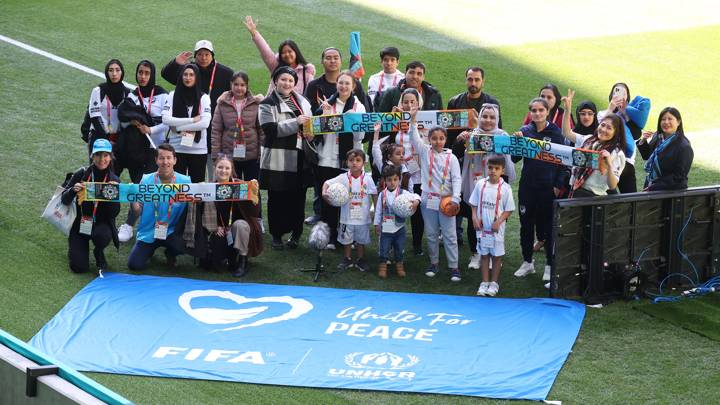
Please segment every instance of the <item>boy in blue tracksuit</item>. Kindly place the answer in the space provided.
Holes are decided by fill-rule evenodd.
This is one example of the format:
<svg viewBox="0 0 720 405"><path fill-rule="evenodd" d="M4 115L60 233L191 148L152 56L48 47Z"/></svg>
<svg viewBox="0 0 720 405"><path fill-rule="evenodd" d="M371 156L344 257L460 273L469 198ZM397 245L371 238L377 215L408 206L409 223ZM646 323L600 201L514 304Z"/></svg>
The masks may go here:
<svg viewBox="0 0 720 405"><path fill-rule="evenodd" d="M521 231L521 244L523 259L523 263L515 273L515 277L522 277L536 272L532 258L535 226L541 225L546 231L545 240L546 265L543 277L543 281L549 281L553 255L552 226L553 200L562 195L569 181L570 171L568 167L535 159L513 157L514 163L523 158L523 165L518 192ZM532 122L522 128L515 135L562 144L566 143L560 129L554 124L547 121L549 109L548 103L543 98L535 98L530 101L529 106Z"/></svg>

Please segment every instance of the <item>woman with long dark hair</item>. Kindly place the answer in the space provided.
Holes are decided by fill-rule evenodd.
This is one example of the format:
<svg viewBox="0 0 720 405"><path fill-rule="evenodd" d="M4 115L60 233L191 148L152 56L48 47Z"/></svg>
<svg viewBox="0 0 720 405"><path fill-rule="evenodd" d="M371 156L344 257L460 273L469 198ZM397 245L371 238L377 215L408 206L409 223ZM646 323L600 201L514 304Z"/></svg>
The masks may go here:
<svg viewBox="0 0 720 405"><path fill-rule="evenodd" d="M564 116L566 111L561 106L561 94L557 86L551 83L548 83L541 88L537 97L543 98L547 102L549 107L547 120L558 127L562 126ZM523 121L523 125L529 125L532 121L531 113L528 113ZM571 129L573 129L575 125L574 120L571 115ZM568 114L572 114L569 111Z"/></svg>
<svg viewBox="0 0 720 405"><path fill-rule="evenodd" d="M574 168L570 182L570 197L589 197L616 193L619 179L625 165L625 134L623 122L619 116L611 113L605 115L592 135L582 135L570 129L570 119L569 115L564 118L562 130L565 137L577 147L600 152L601 168L597 170L578 167ZM568 89L568 95L562 98L566 111L571 111L574 91Z"/></svg>
<svg viewBox="0 0 720 405"><path fill-rule="evenodd" d="M94 246L93 252L97 268L101 271L107 270L108 264L104 254L104 250L112 240L117 249L118 248L117 231L115 225L115 221L120 209L120 204L115 202L96 202L84 201L79 196L77 200L78 214L71 228L68 238L68 256L70 269L77 274L89 271L89 242L92 241ZM100 138L94 141L91 152L92 163L86 168L82 168L75 172L67 184L61 198L62 203L66 205L71 204L76 196L81 195L86 186L84 182L97 182L116 183L120 181L112 170L112 145L108 140Z"/></svg>
<svg viewBox="0 0 720 405"><path fill-rule="evenodd" d="M181 69L175 90L170 93L166 100L162 115L162 122L170 127L165 140L175 148L177 159L175 167L176 172L189 175L193 183L205 181L206 175L206 163L208 151L207 145L207 129L211 120L211 104L209 96L201 92L198 82L199 68L193 64L187 64Z"/></svg>
<svg viewBox="0 0 720 405"><path fill-rule="evenodd" d="M642 156L646 160L645 169L647 173L644 188L649 191L687 189L688 176L694 156L694 152L690 143L684 133L683 124L680 112L675 107L666 107L659 114L656 132L645 131L638 143L638 148Z"/></svg>
<svg viewBox="0 0 720 405"><path fill-rule="evenodd" d="M256 23L251 16L246 16L244 22L262 58L271 74L280 66L288 66L294 70L298 78L296 81L294 89L298 94L304 94L308 83L313 80L316 72L315 66L312 63L308 63L305 59L297 44L293 40L288 39L280 43L277 53L274 53L266 41L258 31ZM271 79L268 89L268 95L274 90L274 83Z"/></svg>

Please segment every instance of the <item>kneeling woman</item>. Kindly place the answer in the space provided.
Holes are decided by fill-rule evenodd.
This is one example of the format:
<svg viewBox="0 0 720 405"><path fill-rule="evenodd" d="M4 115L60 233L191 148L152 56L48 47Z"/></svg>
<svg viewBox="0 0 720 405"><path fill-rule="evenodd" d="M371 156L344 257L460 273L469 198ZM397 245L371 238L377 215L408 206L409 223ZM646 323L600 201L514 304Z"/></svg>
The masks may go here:
<svg viewBox="0 0 720 405"><path fill-rule="evenodd" d="M258 220L259 214L259 205L255 205L249 201L216 201L190 205L183 236L187 247L194 251L194 255L201 258L201 265L213 268L217 268L227 261L229 269L234 277L241 277L245 275L248 269L248 256L253 257L257 256L263 251L262 234ZM214 165L214 178L217 183L236 181L234 174L233 161L227 156L219 154Z"/></svg>
<svg viewBox="0 0 720 405"><path fill-rule="evenodd" d="M620 116L609 112L602 119L592 135L582 135L574 132L570 127L570 117L568 113L564 116L562 129L563 135L577 147L599 151L601 162L603 166L599 171L589 168L575 167L572 172L570 197L589 197L617 193L617 188L620 176L624 168L626 158L624 154L626 143L624 126ZM569 90L567 96L562 98L566 112L571 110L574 91Z"/></svg>
<svg viewBox="0 0 720 405"><path fill-rule="evenodd" d="M95 247L93 251L97 267L101 271L107 269L107 261L103 251L112 240L117 249L119 245L115 221L120 209L120 203L83 201L78 197L78 214L69 234L68 240L69 246L68 251L69 265L71 270L76 273L81 273L89 271L89 243L91 239ZM85 182L106 182L117 183L119 180L112 170L112 144L106 139L101 138L94 141L91 154L92 164L75 172L62 195L62 203L68 205L72 203L74 198L85 189Z"/></svg>

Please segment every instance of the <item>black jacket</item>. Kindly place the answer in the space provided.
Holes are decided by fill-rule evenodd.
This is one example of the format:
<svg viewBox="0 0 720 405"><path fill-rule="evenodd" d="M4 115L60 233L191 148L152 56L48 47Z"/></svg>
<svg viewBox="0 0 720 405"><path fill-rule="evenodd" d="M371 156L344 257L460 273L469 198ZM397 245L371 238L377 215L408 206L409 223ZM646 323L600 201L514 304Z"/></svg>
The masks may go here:
<svg viewBox="0 0 720 405"><path fill-rule="evenodd" d="M684 135L674 141L663 150L658 156L659 163L662 174L649 185L646 179L645 186L649 191L687 189L688 176L694 156L694 152L688 139ZM649 143L645 142L637 145L639 151L644 160L648 160L657 146L659 137L655 134Z"/></svg>
<svg viewBox="0 0 720 405"><path fill-rule="evenodd" d="M99 202L95 217L96 223L107 223L111 227L113 243L119 249L119 241L117 235L115 220L120 211L120 203L114 202ZM61 200L63 204L68 205L72 203L77 194L73 189L74 184L87 180L92 166L85 168L81 168L75 172L65 186L65 190L62 195ZM94 203L86 201L81 205L73 225L73 229L79 229L77 225L80 221L82 215L92 215ZM113 181L120 182L119 178L108 168L108 182ZM96 181L100 182L104 179L95 179Z"/></svg>
<svg viewBox="0 0 720 405"><path fill-rule="evenodd" d="M200 74L199 82L201 92L208 94L211 100L211 108L213 115L217 100L223 92L231 90L231 80L234 73L232 69L213 60L207 69L199 68ZM178 64L174 58L164 66L161 72L161 76L172 85L176 84L182 65ZM209 86L214 64L218 64L214 79L212 92L209 92Z"/></svg>
<svg viewBox="0 0 720 405"><path fill-rule="evenodd" d="M442 97L438 90L427 82L423 81L421 85L423 102L422 110L440 110L443 108ZM390 112L394 106L397 106L402 92L406 87L406 80L402 79L396 87L386 90L382 97L379 108L379 112Z"/></svg>
<svg viewBox="0 0 720 405"><path fill-rule="evenodd" d="M120 129L118 140L114 148L115 155L125 165L135 166L137 164L143 164L154 159L154 150L151 146L147 136L139 131L134 125L130 125ZM151 127L157 124L144 108L136 104L129 98L125 98L122 103L118 106L118 118L121 123L128 123L134 120Z"/></svg>
<svg viewBox="0 0 720 405"><path fill-rule="evenodd" d="M520 182L520 187L540 188L553 187L560 189L567 189L569 184L570 172L569 167L562 165L550 163L535 159L517 157L513 157L511 161L516 162L522 159L523 165ZM535 123L531 122L520 129L524 137L543 140L560 144L565 144L565 140L560 129L550 121L544 130L538 132Z"/></svg>

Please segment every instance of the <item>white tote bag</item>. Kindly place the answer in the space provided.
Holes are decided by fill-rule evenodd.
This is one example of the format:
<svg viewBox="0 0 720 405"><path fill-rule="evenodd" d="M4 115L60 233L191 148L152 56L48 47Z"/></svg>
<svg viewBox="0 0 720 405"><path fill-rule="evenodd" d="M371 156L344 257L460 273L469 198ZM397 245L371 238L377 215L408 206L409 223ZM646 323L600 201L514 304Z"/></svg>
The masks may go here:
<svg viewBox="0 0 720 405"><path fill-rule="evenodd" d="M50 200L41 216L63 233L68 236L77 214L77 209L75 199L68 205L64 205L61 200L62 194L65 189L62 186L58 186L53 196Z"/></svg>

